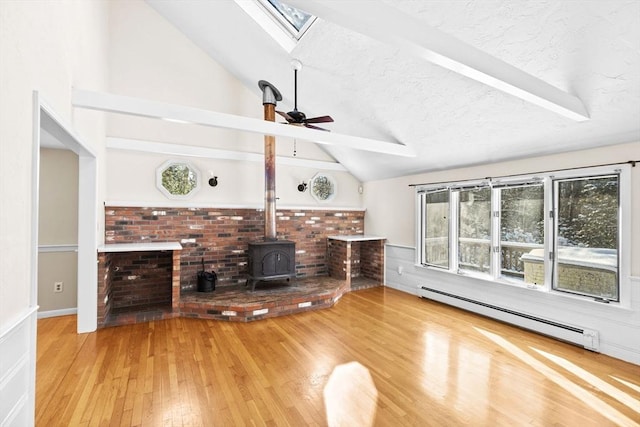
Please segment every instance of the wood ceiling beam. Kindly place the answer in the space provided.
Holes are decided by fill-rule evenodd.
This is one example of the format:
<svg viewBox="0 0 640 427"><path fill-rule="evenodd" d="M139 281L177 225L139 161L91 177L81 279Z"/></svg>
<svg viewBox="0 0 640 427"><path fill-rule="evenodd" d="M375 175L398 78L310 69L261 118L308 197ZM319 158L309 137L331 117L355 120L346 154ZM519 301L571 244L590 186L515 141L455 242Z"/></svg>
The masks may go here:
<svg viewBox="0 0 640 427"><path fill-rule="evenodd" d="M353 149L406 157L415 157L415 153L407 146L397 143L352 136L266 121L258 119L210 111L191 107L111 94L73 89L72 104L76 107L130 115L155 119L161 119L183 123L230 129L262 134L301 139L321 144L334 145Z"/></svg>
<svg viewBox="0 0 640 427"><path fill-rule="evenodd" d="M287 0L287 4L323 19L395 47L423 59L541 107L576 121L584 121L589 119L588 112L580 99L483 51L461 41L383 2L371 0L364 1L354 0L328 1L317 0Z"/></svg>

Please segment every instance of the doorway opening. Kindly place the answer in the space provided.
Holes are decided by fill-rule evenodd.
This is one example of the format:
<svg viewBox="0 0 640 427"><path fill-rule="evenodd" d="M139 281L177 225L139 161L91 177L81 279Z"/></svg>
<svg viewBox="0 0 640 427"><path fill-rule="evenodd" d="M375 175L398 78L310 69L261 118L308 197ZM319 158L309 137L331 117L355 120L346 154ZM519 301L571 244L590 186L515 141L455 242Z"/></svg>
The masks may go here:
<svg viewBox="0 0 640 427"><path fill-rule="evenodd" d="M78 269L77 258L78 247L77 243L78 227L78 155L65 147L44 128L41 121L40 152L39 203L38 212L39 219L38 242L38 318L52 317L77 313L77 273Z"/></svg>
<svg viewBox="0 0 640 427"><path fill-rule="evenodd" d="M69 150L77 155L77 256L77 327L78 333L95 331L97 327L97 226L98 215L97 208L97 159L92 149L75 134L71 127L66 124L42 98L36 90L33 95L33 135L32 218L32 260L31 306L38 306L39 223L40 219L40 194L41 148L50 148L54 147L64 150ZM58 285L53 283L53 288Z"/></svg>

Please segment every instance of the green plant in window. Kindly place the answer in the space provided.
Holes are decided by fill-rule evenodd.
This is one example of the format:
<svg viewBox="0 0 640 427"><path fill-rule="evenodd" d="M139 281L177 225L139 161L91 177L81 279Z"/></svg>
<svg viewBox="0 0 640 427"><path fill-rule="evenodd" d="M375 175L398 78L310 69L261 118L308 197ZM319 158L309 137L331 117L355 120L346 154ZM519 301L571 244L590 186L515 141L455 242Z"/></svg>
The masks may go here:
<svg viewBox="0 0 640 427"><path fill-rule="evenodd" d="M193 170L186 164L173 164L162 171L162 185L171 195L187 195L197 187L197 177Z"/></svg>
<svg viewBox="0 0 640 427"><path fill-rule="evenodd" d="M334 190L333 183L327 176L319 175L313 181L312 190L317 197L322 200L326 200L330 198L333 194Z"/></svg>

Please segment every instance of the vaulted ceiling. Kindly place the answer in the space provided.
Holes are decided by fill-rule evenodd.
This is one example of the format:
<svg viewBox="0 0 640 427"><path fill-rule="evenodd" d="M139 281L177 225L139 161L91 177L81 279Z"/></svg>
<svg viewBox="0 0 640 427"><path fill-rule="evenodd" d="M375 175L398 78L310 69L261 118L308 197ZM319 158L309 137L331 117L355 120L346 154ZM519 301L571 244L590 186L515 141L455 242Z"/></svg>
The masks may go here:
<svg viewBox="0 0 640 427"><path fill-rule="evenodd" d="M146 0L157 11L259 96L258 80L267 80L279 88L284 97L278 108L287 111L293 108L293 73L290 60L299 59L304 65L298 76L298 108L310 116L330 114L336 122L325 125L333 132L403 144L416 154L412 158L363 151L332 145L322 147L362 182L423 172L466 166L640 140L640 1L603 1L488 1L343 0L339 1L290 0L289 4L319 16L290 53L282 47L237 4L245 0L203 1ZM587 120L571 118L530 99L530 95L573 101L586 112ZM477 70L487 72L494 83L472 76ZM505 82L516 87L516 91L505 89ZM525 97L516 93L525 88Z"/></svg>

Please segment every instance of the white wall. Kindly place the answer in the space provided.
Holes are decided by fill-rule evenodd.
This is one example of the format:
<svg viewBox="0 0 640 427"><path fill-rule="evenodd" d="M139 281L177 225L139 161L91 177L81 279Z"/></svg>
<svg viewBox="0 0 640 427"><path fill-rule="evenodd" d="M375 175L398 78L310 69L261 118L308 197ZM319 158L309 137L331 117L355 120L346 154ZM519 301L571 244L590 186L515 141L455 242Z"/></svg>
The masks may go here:
<svg viewBox="0 0 640 427"><path fill-rule="evenodd" d="M152 206L182 206L186 204L201 206L233 206L259 208L263 206L264 192L264 163L258 162L182 157L132 152L117 150L108 150L107 161L108 184L107 189L107 203ZM335 198L328 203L315 201L308 190L302 193L297 191L297 186L302 181L307 182L319 170L280 164L276 168L276 191L278 207L362 207L362 199L358 191L359 182L347 172L332 171L324 172L331 175L336 180L337 192ZM189 163L201 173L201 186L189 199L177 201L169 199L156 187L156 170L169 158ZM218 186L210 187L207 182L211 174L218 177Z"/></svg>
<svg viewBox="0 0 640 427"><path fill-rule="evenodd" d="M111 12L109 57L110 61L109 92L255 118L263 118L262 98L257 83L253 89L247 88L146 4L138 1L113 2ZM156 169L170 158L189 161L203 173L202 188L186 203L206 205L262 206L264 195L264 163L202 158L182 158L120 150L108 149L106 202L125 202L175 206L176 202L168 199L157 189L155 183ZM218 149L263 153L264 141L261 135L112 114L108 118L108 135L114 137L199 146ZM337 197L328 203L318 203L310 194L297 192L296 187L303 180L307 181L321 169L299 166L277 166L276 189L279 206L323 206L362 207L361 198L358 192L359 182L347 172L328 171L336 180L338 188ZM296 143L297 158L327 161L334 160L316 145L305 141ZM292 139L276 138L276 151L279 156L292 157L294 148ZM206 183L211 173L219 178L219 185L212 189Z"/></svg>
<svg viewBox="0 0 640 427"><path fill-rule="evenodd" d="M385 285L418 295L420 286L424 286L490 304L597 331L600 335L600 352L640 365L640 272L640 265L637 261L640 254L640 178L640 164L631 170L631 196L632 200L631 229L626 231L631 235L631 278L622 278L624 286L629 287L622 305L607 304L521 288L459 275L415 265L416 201L415 190L409 184L464 180L513 174L524 174L539 171L591 166L608 163L640 160L640 143L631 143L602 148L462 169L429 173L389 180L366 183L364 197L367 210L365 224L366 232L387 237L389 245L386 250Z"/></svg>
<svg viewBox="0 0 640 427"><path fill-rule="evenodd" d="M40 148L40 185L39 245L62 245L77 244L78 230L78 156L70 150Z"/></svg>
<svg viewBox="0 0 640 427"><path fill-rule="evenodd" d="M77 305L78 266L77 262L78 226L78 155L69 150L40 148L39 224L38 241L39 248L38 261L38 296L39 314L61 310L75 309ZM54 292L53 285L57 282L63 282L63 292Z"/></svg>
<svg viewBox="0 0 640 427"><path fill-rule="evenodd" d="M71 102L71 87L78 85L96 90L105 90L106 80L107 2L61 1L32 1L26 2L0 2L0 123L1 153L0 157L1 193L3 202L0 206L0 230L2 249L0 276L0 329L5 326L31 303L31 267L29 262L32 245L31 233L32 145L32 91L38 90L56 112L74 127L76 131L99 151L104 139L104 126L101 113L72 111Z"/></svg>
<svg viewBox="0 0 640 427"><path fill-rule="evenodd" d="M22 420L32 423L35 392L34 386L35 360L35 290L32 286L31 254L35 243L31 228L33 209L31 201L33 184L32 179L33 122L32 93L37 89L52 108L99 152L104 140L104 123L101 113L73 111L71 104L71 87L76 85L95 90L106 90L107 2L72 0L62 1L0 1L0 123L0 243L0 355L14 355L16 342L24 343L19 347L23 353L8 361L17 363L12 366L3 365L0 394L1 407L0 425L23 425ZM13 382L3 374L21 372L20 366L27 366L29 382ZM28 335L16 337L16 333ZM13 407L6 402L14 402Z"/></svg>

